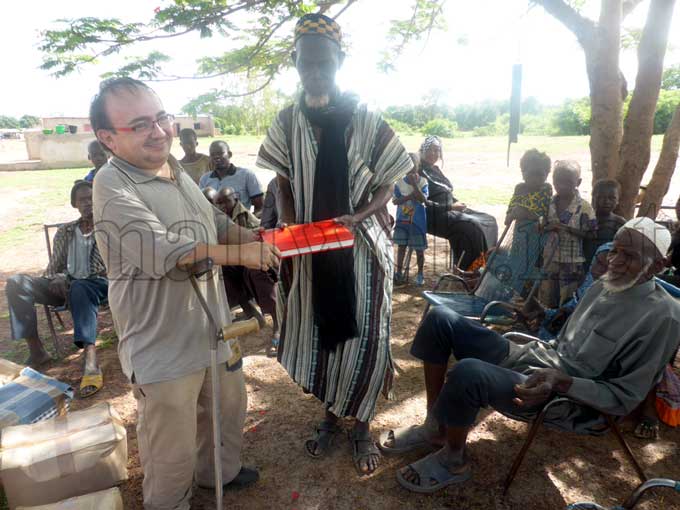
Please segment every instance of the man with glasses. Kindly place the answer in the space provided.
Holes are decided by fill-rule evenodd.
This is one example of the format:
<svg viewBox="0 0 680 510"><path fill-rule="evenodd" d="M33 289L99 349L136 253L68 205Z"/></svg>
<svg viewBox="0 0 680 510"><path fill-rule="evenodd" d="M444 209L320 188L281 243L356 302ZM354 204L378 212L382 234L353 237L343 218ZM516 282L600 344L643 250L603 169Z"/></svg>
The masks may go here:
<svg viewBox="0 0 680 510"><path fill-rule="evenodd" d="M239 227L208 202L189 175L170 154L173 117L165 111L159 97L146 84L126 77L103 82L90 107L90 120L98 139L113 155L98 173L94 189L95 233L110 279L109 302L119 340L119 354L123 371L131 380L138 410L137 434L140 458L145 477L142 485L145 509L189 509L193 478L202 487L215 487L212 452L209 352L210 335L214 334L192 288L184 268L210 257L217 267L198 284L216 318L223 326L231 322L224 286L218 276L218 265L240 265L265 271L278 266L278 250L256 240L256 233ZM244 487L258 480L258 471L241 466L240 455L247 399L240 359L228 343L220 342L218 357L220 374L223 479L219 482L233 488Z"/></svg>

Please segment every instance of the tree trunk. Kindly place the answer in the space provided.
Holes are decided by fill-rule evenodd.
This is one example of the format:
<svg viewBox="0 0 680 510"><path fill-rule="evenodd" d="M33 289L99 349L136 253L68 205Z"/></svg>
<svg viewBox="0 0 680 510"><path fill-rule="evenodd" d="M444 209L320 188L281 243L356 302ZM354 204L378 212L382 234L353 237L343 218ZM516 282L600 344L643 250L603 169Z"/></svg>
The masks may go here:
<svg viewBox="0 0 680 510"><path fill-rule="evenodd" d="M590 141L591 163L594 180L615 176L619 166L619 150L623 132L622 123L622 83L619 71L620 31L622 16L622 7L621 0L602 0L600 17L594 37L583 45L586 57L586 62L590 88L591 110L591 136Z"/></svg>
<svg viewBox="0 0 680 510"><path fill-rule="evenodd" d="M661 153L653 174L648 186L638 212L638 216L646 216L655 219L665 196L668 191L671 179L677 163L680 146L680 106L679 104L674 113L673 117L664 137Z"/></svg>
<svg viewBox="0 0 680 510"><path fill-rule="evenodd" d="M632 217L634 213L634 204L641 180L649 164L655 111L660 89L663 65L674 7L676 0L651 0L646 22L638 48L638 69L634 91L625 121L623 136L620 148L620 169L615 176L621 185L621 193L618 212L626 218Z"/></svg>

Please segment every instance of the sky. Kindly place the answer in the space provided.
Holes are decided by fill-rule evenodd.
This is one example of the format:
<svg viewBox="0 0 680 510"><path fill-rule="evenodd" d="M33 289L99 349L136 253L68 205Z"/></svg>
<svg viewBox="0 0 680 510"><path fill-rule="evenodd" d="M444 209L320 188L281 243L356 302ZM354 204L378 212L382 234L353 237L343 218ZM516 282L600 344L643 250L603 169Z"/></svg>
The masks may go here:
<svg viewBox="0 0 680 510"><path fill-rule="evenodd" d="M348 44L346 61L338 76L340 88L354 90L371 106L381 108L391 105L418 103L432 89L444 91L444 101L451 105L509 97L512 64L523 64L523 97L533 96L546 104L557 104L568 98L582 97L589 94L583 52L572 34L539 7L528 8L528 0L503 0L447 1L445 12L448 30L431 34L428 41L413 42L400 58L396 70L388 75L378 71L376 64L387 45L386 36L390 19L407 13L412 0L360 0L339 19ZM38 49L39 31L51 27L56 19L88 16L117 17L127 21L149 20L155 8L168 0L70 0L65 2L41 1L6 2L0 22L0 41L3 53L3 82L0 94L0 115L85 116L91 99L97 89L101 74L115 69L122 57L106 60L77 74L57 79L39 69L43 55ZM154 49L170 54L173 60L166 65L168 73L191 74L197 57L221 53L234 43L219 37L205 39L190 35L163 42L151 42L128 53L141 56ZM202 93L225 85L226 80L210 80L152 83L169 111L178 113L189 100ZM679 12L674 18L666 64L680 63L680 16ZM637 65L635 51L622 53L621 67L632 89ZM297 80L295 70L291 69L278 76L273 86L287 93L294 91ZM639 28L643 26L650 1L644 1L626 21L628 27ZM596 17L600 1L588 0L586 13Z"/></svg>

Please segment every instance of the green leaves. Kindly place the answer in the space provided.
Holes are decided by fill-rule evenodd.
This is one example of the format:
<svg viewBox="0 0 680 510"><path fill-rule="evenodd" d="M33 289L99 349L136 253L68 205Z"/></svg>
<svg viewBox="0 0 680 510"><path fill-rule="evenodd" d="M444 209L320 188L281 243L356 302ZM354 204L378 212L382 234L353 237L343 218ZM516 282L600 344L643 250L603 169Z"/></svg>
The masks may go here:
<svg viewBox="0 0 680 510"><path fill-rule="evenodd" d="M388 35L391 45L383 52L381 60L378 64L378 68L384 72L394 71L396 60L401 54L406 46L410 43L420 40L424 37L428 37L433 30L443 30L447 27L443 14L443 7L447 0L413 0L411 17L404 20L392 20Z"/></svg>
<svg viewBox="0 0 680 510"><path fill-rule="evenodd" d="M153 50L147 57L128 57L126 60L128 63L115 72L108 72L103 74L102 78L120 77L131 76L136 76L143 80L152 80L158 77L161 73L161 68L160 64L171 60L169 56Z"/></svg>
<svg viewBox="0 0 680 510"><path fill-rule="evenodd" d="M155 9L150 8L147 20L128 23L116 18L88 17L58 20L55 26L42 32L39 47L44 56L41 68L57 77L66 76L87 66L106 62L110 55L121 54L125 63L117 69L103 73L103 77L130 76L149 81L161 81L209 78L232 75L244 75L258 83L257 90L270 81L283 69L291 65L289 54L292 47L292 26L296 19L309 12L323 12L332 17L363 3L358 0L327 0L323 1L295 0L167 0ZM194 72L179 76L166 72L170 56L155 50L144 56L131 55L127 52L142 43L180 37L190 33L197 33L201 38L223 37L233 42L231 50L198 58ZM393 20L389 35L390 45L380 66L385 70L392 69L397 58L407 44L428 36L432 31L445 28L442 11L445 0L407 0L412 3L412 15L406 20ZM225 90L222 97L229 97L229 92Z"/></svg>
<svg viewBox="0 0 680 510"><path fill-rule="evenodd" d="M662 81L661 88L665 90L680 90L680 64L676 64L664 70L662 77Z"/></svg>

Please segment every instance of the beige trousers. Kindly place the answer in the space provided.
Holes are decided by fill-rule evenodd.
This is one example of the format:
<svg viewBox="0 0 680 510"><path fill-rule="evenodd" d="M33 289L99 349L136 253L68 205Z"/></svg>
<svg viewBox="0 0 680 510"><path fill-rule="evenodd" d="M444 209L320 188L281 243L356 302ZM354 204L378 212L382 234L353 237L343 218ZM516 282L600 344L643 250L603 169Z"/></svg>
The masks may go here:
<svg viewBox="0 0 680 510"><path fill-rule="evenodd" d="M142 385L133 384L133 392L136 399L138 412L137 433L140 460L144 474L143 487L144 508L148 510L189 510L193 479L201 487L214 487L214 469L213 454L210 369L204 369L174 380ZM241 470L240 454L243 441L243 427L246 415L247 397L242 369L227 371L224 363L218 366L220 378L223 483L229 483Z"/></svg>

